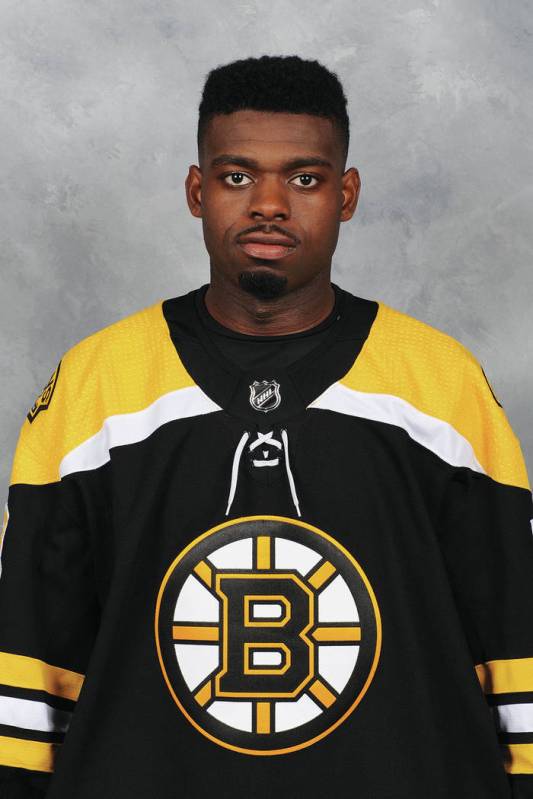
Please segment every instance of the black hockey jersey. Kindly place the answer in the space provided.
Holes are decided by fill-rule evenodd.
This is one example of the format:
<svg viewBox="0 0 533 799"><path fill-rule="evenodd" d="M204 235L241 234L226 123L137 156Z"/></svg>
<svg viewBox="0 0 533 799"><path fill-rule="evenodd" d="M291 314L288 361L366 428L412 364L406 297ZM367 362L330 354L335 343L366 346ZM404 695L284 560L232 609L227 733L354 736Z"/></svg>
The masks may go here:
<svg viewBox="0 0 533 799"><path fill-rule="evenodd" d="M476 359L456 340L382 303L364 300L340 290L338 313L316 348L280 367L241 369L216 348L197 311L205 288L159 302L93 334L68 350L23 423L14 459L1 540L0 613L0 796L57 799L240 798L483 799L533 799L533 550L531 494L520 446Z"/></svg>

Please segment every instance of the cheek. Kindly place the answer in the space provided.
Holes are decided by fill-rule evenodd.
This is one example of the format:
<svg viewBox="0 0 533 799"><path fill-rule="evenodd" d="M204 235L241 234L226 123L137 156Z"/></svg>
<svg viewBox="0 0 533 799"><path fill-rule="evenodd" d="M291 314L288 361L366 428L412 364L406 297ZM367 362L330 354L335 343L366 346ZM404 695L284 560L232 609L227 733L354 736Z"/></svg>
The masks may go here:
<svg viewBox="0 0 533 799"><path fill-rule="evenodd" d="M230 197L225 193L220 193L214 192L203 199L202 208L204 223L204 228L208 228L212 238L222 239L233 232L237 232L246 224L242 222L246 207L244 198L235 196Z"/></svg>
<svg viewBox="0 0 533 799"><path fill-rule="evenodd" d="M340 216L342 205L342 198L337 191L332 189L327 191L322 191L311 197L301 196L295 196L291 203L291 211L293 220L301 225L313 239L321 238L325 236L329 237L340 223Z"/></svg>
<svg viewBox="0 0 533 799"><path fill-rule="evenodd" d="M315 213L306 213L305 217L302 221L302 240L306 248L315 252L327 253L334 249L337 241L339 231L340 221L336 215L332 214L331 208L326 209L322 208Z"/></svg>

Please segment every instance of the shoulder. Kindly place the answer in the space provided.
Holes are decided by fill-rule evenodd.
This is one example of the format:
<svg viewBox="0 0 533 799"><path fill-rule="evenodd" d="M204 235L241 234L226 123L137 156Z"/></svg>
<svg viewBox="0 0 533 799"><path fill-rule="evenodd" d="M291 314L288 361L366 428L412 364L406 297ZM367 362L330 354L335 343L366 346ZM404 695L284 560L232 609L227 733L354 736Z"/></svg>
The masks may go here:
<svg viewBox="0 0 533 799"><path fill-rule="evenodd" d="M109 325L80 340L65 352L47 384L31 408L21 429L13 466L12 481L42 483L58 480L61 473L61 462L68 454L102 430L107 419L135 413L149 408L163 396L194 384L180 360L170 337L167 324L162 312L161 300Z"/></svg>
<svg viewBox="0 0 533 799"><path fill-rule="evenodd" d="M96 360L102 362L102 367L107 359L116 359L120 356L135 352L139 358L143 358L146 352L160 337L161 333L164 329L164 319L162 313L162 300L151 305L136 311L96 331L77 342L66 351L61 360L63 367L73 373L79 367Z"/></svg>
<svg viewBox="0 0 533 799"><path fill-rule="evenodd" d="M65 380L74 391L89 388L92 382L96 391L116 391L118 401L120 392L135 393L135 387L140 390L139 401L141 405L145 399L144 393L151 386L155 393L166 388L176 388L190 381L171 340L169 330L162 309L164 301L158 301L123 318L101 329L81 340L69 349L61 360L61 368L65 374ZM133 410L134 402L123 410Z"/></svg>
<svg viewBox="0 0 533 799"><path fill-rule="evenodd" d="M448 407L450 412L464 413L465 394L475 393L480 406L487 406L491 409L501 406L476 355L461 342L449 334L412 316L383 304L379 304L379 320L373 332L375 337L369 348L377 353L387 361L389 368L393 370L393 379L398 387L415 400L415 383L419 390L419 399L434 405L437 398Z"/></svg>
<svg viewBox="0 0 533 799"><path fill-rule="evenodd" d="M382 342L387 341L395 353L412 357L425 356L457 359L463 363L467 361L474 361L475 357L461 342L449 334L428 323L380 302L374 332L378 341Z"/></svg>
<svg viewBox="0 0 533 799"><path fill-rule="evenodd" d="M349 391L347 400L361 414L402 427L413 438L454 466L467 466L477 472L488 474L496 480L513 485L529 487L520 446L476 356L460 342L450 335L405 313L379 302L378 312L362 350L349 371L340 382L343 391Z"/></svg>
<svg viewBox="0 0 533 799"><path fill-rule="evenodd" d="M450 335L429 324L380 302L376 316L360 355L345 379L347 383L365 390L388 392L404 397L408 401L425 406L437 403L441 408L445 404L449 409L457 400L466 372L480 368L475 356L460 342Z"/></svg>
<svg viewBox="0 0 533 799"><path fill-rule="evenodd" d="M161 393L187 383L188 378L170 338L168 327L162 312L162 302L160 301L135 312L97 331L81 340L66 351L61 360L57 390L64 392L71 408L78 406L84 412L96 403L106 414L131 412L140 409Z"/></svg>

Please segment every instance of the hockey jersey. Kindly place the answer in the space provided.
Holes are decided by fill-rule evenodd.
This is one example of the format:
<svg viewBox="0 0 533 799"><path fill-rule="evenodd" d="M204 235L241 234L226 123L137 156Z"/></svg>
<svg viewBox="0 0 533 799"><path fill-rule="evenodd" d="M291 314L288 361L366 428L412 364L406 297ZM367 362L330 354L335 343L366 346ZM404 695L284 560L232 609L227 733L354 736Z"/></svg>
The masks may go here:
<svg viewBox="0 0 533 799"><path fill-rule="evenodd" d="M182 296L158 302L86 338L67 351L22 425L14 458L0 545L0 796L56 799L239 798L481 799L533 799L533 550L531 493L520 446L475 357L453 338L380 302L366 301L336 287L336 313L315 347L289 360L241 367L221 350L201 318L206 285Z"/></svg>

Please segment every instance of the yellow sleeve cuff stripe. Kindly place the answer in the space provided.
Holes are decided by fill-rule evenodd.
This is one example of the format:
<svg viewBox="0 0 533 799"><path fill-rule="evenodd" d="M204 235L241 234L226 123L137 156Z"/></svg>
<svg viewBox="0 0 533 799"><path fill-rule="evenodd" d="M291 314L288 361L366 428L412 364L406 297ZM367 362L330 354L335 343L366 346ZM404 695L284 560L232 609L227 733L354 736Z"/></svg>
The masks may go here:
<svg viewBox="0 0 533 799"><path fill-rule="evenodd" d="M0 684L21 688L37 690L42 690L52 695L72 700L77 701L84 679L84 675L72 671L48 664L41 660L25 656L8 653L0 653Z"/></svg>
<svg viewBox="0 0 533 799"><path fill-rule="evenodd" d="M30 770L46 772L53 772L54 768L54 761L56 753L60 744L52 744L15 738L4 736L0 736L0 765L5 766L23 768Z"/></svg>
<svg viewBox="0 0 533 799"><path fill-rule="evenodd" d="M521 658L517 659L510 659L494 660L476 665L475 669L482 688L485 694L495 694L515 692L524 692L533 691L533 658Z"/></svg>
<svg viewBox="0 0 533 799"><path fill-rule="evenodd" d="M502 747L505 769L508 773L515 774L533 774L533 744L509 744Z"/></svg>

